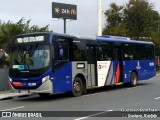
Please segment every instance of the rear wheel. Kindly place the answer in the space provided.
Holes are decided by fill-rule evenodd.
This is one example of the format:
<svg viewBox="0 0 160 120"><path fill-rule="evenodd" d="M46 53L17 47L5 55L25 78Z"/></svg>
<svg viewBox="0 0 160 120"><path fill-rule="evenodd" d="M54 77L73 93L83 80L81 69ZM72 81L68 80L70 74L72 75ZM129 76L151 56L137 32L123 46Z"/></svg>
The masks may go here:
<svg viewBox="0 0 160 120"><path fill-rule="evenodd" d="M73 82L72 95L76 97L79 96L81 96L83 93L84 86L83 85L82 80L78 77L76 77Z"/></svg>
<svg viewBox="0 0 160 120"><path fill-rule="evenodd" d="M40 97L45 97L43 98L48 97L49 97L50 93L38 93Z"/></svg>
<svg viewBox="0 0 160 120"><path fill-rule="evenodd" d="M133 87L136 87L137 86L138 78L136 73L134 72L132 72L131 75L131 84L129 84Z"/></svg>

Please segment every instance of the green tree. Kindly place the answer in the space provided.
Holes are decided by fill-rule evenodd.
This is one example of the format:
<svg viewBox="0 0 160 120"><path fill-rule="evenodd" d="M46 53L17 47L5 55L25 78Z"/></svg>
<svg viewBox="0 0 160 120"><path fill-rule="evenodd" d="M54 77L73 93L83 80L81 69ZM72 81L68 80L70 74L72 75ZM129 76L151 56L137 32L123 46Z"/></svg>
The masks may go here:
<svg viewBox="0 0 160 120"><path fill-rule="evenodd" d="M139 37L150 37L151 34L152 33L150 32L155 30L155 26L156 22L159 18L159 16L158 12L153 10L153 4L150 3L146 0L130 0L128 4L127 2L125 9L124 10L124 22L125 28L126 28L128 32L128 36L133 37L131 38L139 39Z"/></svg>
<svg viewBox="0 0 160 120"><path fill-rule="evenodd" d="M152 43L153 41L155 45L155 49L156 55L160 56L160 32L153 32L151 33Z"/></svg>
<svg viewBox="0 0 160 120"><path fill-rule="evenodd" d="M155 32L160 30L160 16L158 12L153 9L153 4L148 2L147 0L130 0L126 5L122 6L117 5L116 3L112 3L110 4L110 8L105 12L106 20L106 24L104 29L103 30L103 34L109 34L114 35L127 36L135 39L139 39L141 37L149 37L151 36L151 32Z"/></svg>
<svg viewBox="0 0 160 120"><path fill-rule="evenodd" d="M44 27L40 27L36 25L31 26L29 25L31 20L24 21L26 20L23 18L21 18L18 22L14 23L10 21L9 21L5 23L6 22L0 22L0 47L2 47L3 46L4 48L4 44L5 46L7 42L14 36L21 34L33 32L48 32L49 30L49 25L47 25Z"/></svg>
<svg viewBox="0 0 160 120"><path fill-rule="evenodd" d="M117 35L130 37L134 39L138 39L143 40L144 37L146 41L151 41L155 43L156 51L156 55L160 55L160 14L156 11L154 10L153 3L151 3L147 0L128 0L130 1L123 6L120 6L115 3L111 3L109 9L105 11L106 21L105 27L103 30L103 34Z"/></svg>
<svg viewBox="0 0 160 120"><path fill-rule="evenodd" d="M41 28L38 26L36 25L32 25L34 26L31 26L29 30L32 32L48 32L50 30L48 29L49 25L46 26Z"/></svg>
<svg viewBox="0 0 160 120"><path fill-rule="evenodd" d="M103 28L103 33L104 35L107 34L113 35L126 36L126 30L123 24L123 8L124 8L123 6L119 6L115 3L111 3L110 6L110 8L105 12L106 20L107 21L104 30Z"/></svg>

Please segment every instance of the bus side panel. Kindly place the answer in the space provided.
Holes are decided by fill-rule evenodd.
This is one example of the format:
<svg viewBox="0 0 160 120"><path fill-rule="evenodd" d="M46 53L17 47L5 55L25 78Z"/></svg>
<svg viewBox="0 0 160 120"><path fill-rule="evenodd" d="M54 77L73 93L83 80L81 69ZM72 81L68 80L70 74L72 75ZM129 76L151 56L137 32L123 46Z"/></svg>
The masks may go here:
<svg viewBox="0 0 160 120"><path fill-rule="evenodd" d="M120 82L120 64L118 60L113 60L115 61L99 61L97 62L98 76L98 84L99 82L98 86L100 87L101 86L114 85L116 83Z"/></svg>
<svg viewBox="0 0 160 120"><path fill-rule="evenodd" d="M86 82L86 86L87 85L88 81L87 77L88 79L87 74L88 76L87 66L88 68L87 64L87 61L75 61L73 62L72 63L72 83L73 81L77 75L81 75L85 78Z"/></svg>
<svg viewBox="0 0 160 120"><path fill-rule="evenodd" d="M97 70L98 78L97 76L98 80L98 87L110 85L111 84L114 77L113 72L114 74L113 67L113 62L111 61L97 61Z"/></svg>
<svg viewBox="0 0 160 120"><path fill-rule="evenodd" d="M73 90L72 89L72 66L71 62L66 63L64 66L63 66L60 68L54 73L53 74L52 79L53 77L52 83L53 81L53 92L56 93L61 93L69 91Z"/></svg>
<svg viewBox="0 0 160 120"><path fill-rule="evenodd" d="M132 71L135 70L138 74L138 79L142 77L140 76L145 76L143 74L145 73L140 70L142 69L138 69L136 68L137 64L137 61L131 60L126 60L124 61L123 62L123 82L126 83L130 82L130 79Z"/></svg>
<svg viewBox="0 0 160 120"><path fill-rule="evenodd" d="M155 76L155 66L154 61L138 60L127 60L123 61L123 73L124 83L126 83L130 82L130 79L132 71L136 71L138 75L138 80L145 80Z"/></svg>
<svg viewBox="0 0 160 120"><path fill-rule="evenodd" d="M142 74L145 76L141 76L143 77L138 79L141 80L146 80L151 78L155 76L156 74L156 67L155 60L144 60L140 61L140 66L143 66L141 68L142 70L145 74L146 75Z"/></svg>
<svg viewBox="0 0 160 120"><path fill-rule="evenodd" d="M113 77L112 81L110 85L112 85L116 83L120 82L120 73L121 75L120 70L120 62L118 60L114 60L113 63Z"/></svg>
<svg viewBox="0 0 160 120"><path fill-rule="evenodd" d="M148 79L156 76L156 60L150 60L149 63L149 67L148 72L149 70L148 75Z"/></svg>

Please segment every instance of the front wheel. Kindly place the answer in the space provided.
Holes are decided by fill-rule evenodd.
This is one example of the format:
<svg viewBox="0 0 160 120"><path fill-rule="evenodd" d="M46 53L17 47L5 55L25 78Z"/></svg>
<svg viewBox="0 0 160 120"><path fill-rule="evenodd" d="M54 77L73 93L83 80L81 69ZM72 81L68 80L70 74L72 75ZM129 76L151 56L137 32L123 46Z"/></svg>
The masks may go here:
<svg viewBox="0 0 160 120"><path fill-rule="evenodd" d="M83 93L83 89L84 87L82 81L79 77L76 77L73 82L72 93L73 96L78 97L76 96L81 96Z"/></svg>
<svg viewBox="0 0 160 120"><path fill-rule="evenodd" d="M136 87L137 86L138 78L136 73L134 72L132 72L131 75L131 85L132 87Z"/></svg>

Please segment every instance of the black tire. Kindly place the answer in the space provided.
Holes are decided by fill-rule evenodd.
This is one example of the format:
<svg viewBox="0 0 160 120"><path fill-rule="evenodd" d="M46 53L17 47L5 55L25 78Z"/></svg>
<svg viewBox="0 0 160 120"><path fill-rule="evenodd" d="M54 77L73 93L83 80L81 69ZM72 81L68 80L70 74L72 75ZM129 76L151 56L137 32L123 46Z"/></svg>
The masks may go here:
<svg viewBox="0 0 160 120"><path fill-rule="evenodd" d="M130 77L131 83L129 84L133 87L136 87L137 86L138 78L136 73L134 72L131 73L131 79Z"/></svg>
<svg viewBox="0 0 160 120"><path fill-rule="evenodd" d="M50 96L50 94L48 93L38 93L40 97L46 98Z"/></svg>
<svg viewBox="0 0 160 120"><path fill-rule="evenodd" d="M72 93L72 94L74 97L81 96L83 93L84 86L83 85L82 80L78 77L76 77L73 82Z"/></svg>

